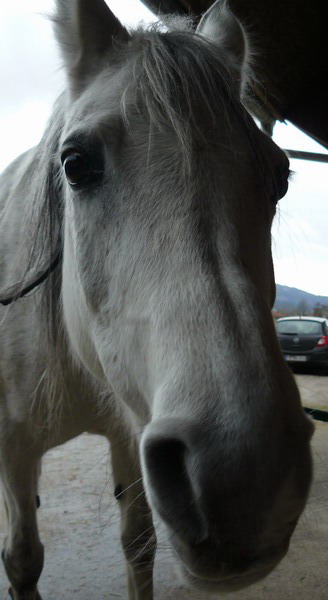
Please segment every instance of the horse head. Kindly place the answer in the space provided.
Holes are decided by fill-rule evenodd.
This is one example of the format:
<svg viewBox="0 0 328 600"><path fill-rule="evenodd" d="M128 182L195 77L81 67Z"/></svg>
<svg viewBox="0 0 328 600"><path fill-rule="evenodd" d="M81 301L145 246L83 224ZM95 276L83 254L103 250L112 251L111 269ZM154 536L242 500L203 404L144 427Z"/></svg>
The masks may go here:
<svg viewBox="0 0 328 600"><path fill-rule="evenodd" d="M249 45L246 33L225 2L217 1L201 20L196 32L185 22L175 18L168 26L129 33L101 0L91 2L58 0L55 25L69 84L64 106L64 122L58 153L63 201L63 310L70 345L84 367L97 379L109 386L142 430L140 454L146 493L150 506L163 522L186 579L194 585L215 590L235 590L266 575L286 553L291 535L306 502L311 478L310 438L313 428L302 409L296 385L280 353L271 316L274 288L270 231L278 200L286 193L289 169L287 156L258 129L243 104L249 73Z"/></svg>

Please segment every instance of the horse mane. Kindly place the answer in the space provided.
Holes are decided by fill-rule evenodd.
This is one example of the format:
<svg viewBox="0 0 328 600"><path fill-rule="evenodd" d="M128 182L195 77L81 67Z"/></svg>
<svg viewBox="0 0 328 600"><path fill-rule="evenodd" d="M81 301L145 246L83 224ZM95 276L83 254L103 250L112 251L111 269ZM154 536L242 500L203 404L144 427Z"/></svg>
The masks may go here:
<svg viewBox="0 0 328 600"><path fill-rule="evenodd" d="M29 151L21 164L20 182L14 186L5 206L5 211L10 210L15 194L24 194L24 199L21 228L24 233L18 246L17 255L12 258L17 279L11 286L4 290L0 290L0 300L5 306L17 301L24 301L19 299L30 291L29 296L37 305L40 315L41 325L39 329L40 337L33 342L40 344L47 357L48 367L37 386L32 402L31 415L36 411L42 416L44 428L50 430L53 423L58 422L58 415L61 409L60 374L62 370L62 345L64 338L61 310L61 268L56 268L61 262L61 231L63 218L62 187L59 175L58 154L58 144L64 122L64 94L56 102L50 119L41 140L37 146ZM47 402L41 402L39 388L45 390Z"/></svg>

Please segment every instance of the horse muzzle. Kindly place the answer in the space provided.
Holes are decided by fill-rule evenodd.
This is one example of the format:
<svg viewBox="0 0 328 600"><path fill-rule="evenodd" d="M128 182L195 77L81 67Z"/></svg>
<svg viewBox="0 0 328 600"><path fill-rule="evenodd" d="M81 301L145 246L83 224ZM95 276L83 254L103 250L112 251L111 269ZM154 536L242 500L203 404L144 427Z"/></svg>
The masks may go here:
<svg viewBox="0 0 328 600"><path fill-rule="evenodd" d="M274 471L282 461L276 461L265 479L261 461L255 459L253 453L230 451L231 461L220 450L220 442L213 448L213 438L203 425L191 423L181 418L166 418L152 422L146 427L141 443L141 458L146 494L150 505L163 522L168 532L170 542L185 581L199 589L221 592L237 590L256 582L270 573L287 552L290 539L304 505L303 493L298 493L298 486L294 484L294 476L284 472L274 482Z"/></svg>

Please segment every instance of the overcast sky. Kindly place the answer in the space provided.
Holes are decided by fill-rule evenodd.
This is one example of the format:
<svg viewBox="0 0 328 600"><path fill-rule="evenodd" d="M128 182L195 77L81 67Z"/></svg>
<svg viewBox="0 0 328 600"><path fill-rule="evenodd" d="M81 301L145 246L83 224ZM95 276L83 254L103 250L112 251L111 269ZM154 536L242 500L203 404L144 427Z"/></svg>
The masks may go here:
<svg viewBox="0 0 328 600"><path fill-rule="evenodd" d="M50 24L42 15L52 12L53 0L12 0L2 3L0 15L0 68L1 84L0 107L0 171L20 153L38 142L41 136L53 102L64 86L64 78ZM328 193L327 188L328 164L311 163L306 161L292 160L291 164L295 174L287 195L280 203L279 212L273 227L273 251L277 283L299 288L314 293L328 296ZM328 152L290 125L278 124L275 129L274 140L283 147L320 152ZM125 24L133 26L141 20L147 21L155 18L138 0L106 0L110 7Z"/></svg>

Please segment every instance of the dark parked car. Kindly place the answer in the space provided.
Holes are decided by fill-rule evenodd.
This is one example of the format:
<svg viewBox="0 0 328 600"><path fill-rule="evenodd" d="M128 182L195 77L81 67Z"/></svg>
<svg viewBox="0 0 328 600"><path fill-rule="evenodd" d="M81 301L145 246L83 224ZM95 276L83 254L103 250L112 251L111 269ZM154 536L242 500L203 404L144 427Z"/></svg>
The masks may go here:
<svg viewBox="0 0 328 600"><path fill-rule="evenodd" d="M294 316L277 319L276 324L277 335L280 343L285 360L290 364L321 366L328 370L328 319L316 317L302 317Z"/></svg>

